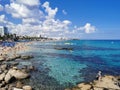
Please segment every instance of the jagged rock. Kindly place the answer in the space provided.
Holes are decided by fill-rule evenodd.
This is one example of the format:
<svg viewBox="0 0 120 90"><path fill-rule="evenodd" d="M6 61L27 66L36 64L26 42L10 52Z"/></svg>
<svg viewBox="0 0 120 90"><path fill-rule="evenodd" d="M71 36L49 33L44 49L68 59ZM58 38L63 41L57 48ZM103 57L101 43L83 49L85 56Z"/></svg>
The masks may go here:
<svg viewBox="0 0 120 90"><path fill-rule="evenodd" d="M32 90L32 87L27 85L25 86L23 86L23 90Z"/></svg>
<svg viewBox="0 0 120 90"><path fill-rule="evenodd" d="M5 73L1 73L3 74L0 74L0 81L2 81L4 79L5 75Z"/></svg>
<svg viewBox="0 0 120 90"><path fill-rule="evenodd" d="M7 61L11 61L17 59L21 57L21 55L17 55L7 58Z"/></svg>

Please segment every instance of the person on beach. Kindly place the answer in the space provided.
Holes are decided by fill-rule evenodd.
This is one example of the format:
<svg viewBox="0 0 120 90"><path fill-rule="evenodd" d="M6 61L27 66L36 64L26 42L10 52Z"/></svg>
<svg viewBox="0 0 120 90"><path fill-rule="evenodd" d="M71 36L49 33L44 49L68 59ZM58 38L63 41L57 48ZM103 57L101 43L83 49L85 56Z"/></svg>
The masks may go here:
<svg viewBox="0 0 120 90"><path fill-rule="evenodd" d="M101 81L102 79L101 71L100 70L97 74L96 79L97 77L97 80Z"/></svg>

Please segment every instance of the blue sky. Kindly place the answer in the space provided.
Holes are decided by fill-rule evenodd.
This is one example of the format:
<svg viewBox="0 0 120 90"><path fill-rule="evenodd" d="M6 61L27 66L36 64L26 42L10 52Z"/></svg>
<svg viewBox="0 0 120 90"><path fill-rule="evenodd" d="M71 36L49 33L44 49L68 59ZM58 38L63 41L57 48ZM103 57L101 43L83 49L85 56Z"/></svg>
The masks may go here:
<svg viewBox="0 0 120 90"><path fill-rule="evenodd" d="M0 0L0 25L3 25L8 26L11 32L24 35L24 34L31 35L38 35L40 34L44 36L51 37L65 37L72 38L91 39L120 39L120 0L78 0L76 1L70 0L24 0Z"/></svg>

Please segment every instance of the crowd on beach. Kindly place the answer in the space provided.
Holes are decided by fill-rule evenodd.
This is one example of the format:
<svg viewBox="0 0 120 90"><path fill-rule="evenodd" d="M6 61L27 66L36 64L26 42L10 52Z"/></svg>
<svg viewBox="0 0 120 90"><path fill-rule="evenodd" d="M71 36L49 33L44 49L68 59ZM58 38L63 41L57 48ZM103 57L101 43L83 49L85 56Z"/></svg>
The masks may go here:
<svg viewBox="0 0 120 90"><path fill-rule="evenodd" d="M13 56L14 57L21 51L25 52L26 49L27 51L28 47L29 49L28 44L32 43L30 42L25 43L27 42L17 42L15 43L14 41L13 43L9 43L9 46L8 44L6 45L1 45L0 48L0 57L3 57L5 60L8 56L11 57ZM7 41L6 43L8 43ZM8 46L7 47L7 45L8 45Z"/></svg>

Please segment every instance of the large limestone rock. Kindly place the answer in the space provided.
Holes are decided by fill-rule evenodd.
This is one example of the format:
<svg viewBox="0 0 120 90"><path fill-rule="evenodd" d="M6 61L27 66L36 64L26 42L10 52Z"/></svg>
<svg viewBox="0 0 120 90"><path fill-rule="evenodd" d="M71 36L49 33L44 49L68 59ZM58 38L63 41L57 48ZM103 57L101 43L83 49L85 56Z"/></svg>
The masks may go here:
<svg viewBox="0 0 120 90"><path fill-rule="evenodd" d="M103 79L100 81L94 81L94 87L97 88L104 88L113 89L120 90L120 87L114 83L117 83L118 82L116 78L114 76L110 76L109 74L109 76L107 75L101 78Z"/></svg>
<svg viewBox="0 0 120 90"><path fill-rule="evenodd" d="M16 79L21 80L19 79L24 79L30 76L29 75L29 74L26 73L20 70L12 69L11 68L5 76L5 82L8 83L12 80Z"/></svg>
<svg viewBox="0 0 120 90"><path fill-rule="evenodd" d="M7 72L12 76L13 76L17 79L24 79L30 76L29 75L29 74L24 72L20 70L11 69Z"/></svg>

